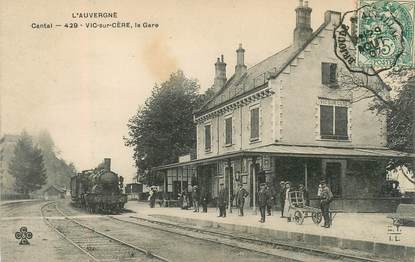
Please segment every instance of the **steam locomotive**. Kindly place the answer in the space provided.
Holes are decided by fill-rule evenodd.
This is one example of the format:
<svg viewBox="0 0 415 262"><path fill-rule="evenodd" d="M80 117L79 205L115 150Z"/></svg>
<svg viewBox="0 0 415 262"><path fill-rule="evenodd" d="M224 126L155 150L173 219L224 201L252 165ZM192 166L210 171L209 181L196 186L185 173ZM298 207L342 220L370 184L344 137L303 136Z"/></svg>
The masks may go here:
<svg viewBox="0 0 415 262"><path fill-rule="evenodd" d="M111 170L111 158L105 158L102 166L98 168L90 170L85 170L71 178L71 198L75 206L86 209L92 213L117 213L121 211L127 201L127 195L122 193L123 183L123 178Z"/></svg>

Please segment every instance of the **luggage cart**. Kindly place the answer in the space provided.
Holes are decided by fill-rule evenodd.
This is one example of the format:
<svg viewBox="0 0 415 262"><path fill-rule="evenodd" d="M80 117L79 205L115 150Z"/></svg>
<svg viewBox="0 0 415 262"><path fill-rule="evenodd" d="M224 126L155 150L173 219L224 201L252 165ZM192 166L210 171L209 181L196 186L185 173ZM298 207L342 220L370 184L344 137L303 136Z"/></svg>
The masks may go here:
<svg viewBox="0 0 415 262"><path fill-rule="evenodd" d="M291 219L295 221L299 225L303 224L305 218L311 217L313 222L318 226L322 220L322 214L321 209L313 207L307 206L306 207L303 192L297 191L290 191L289 194L289 202L290 200L289 212L291 215ZM341 210L330 210L329 214L331 223L332 223L336 215L336 214L344 212Z"/></svg>
<svg viewBox="0 0 415 262"><path fill-rule="evenodd" d="M304 218L311 217L313 222L318 225L322 220L322 215L321 210L313 207L306 206L305 203L303 192L297 191L292 191L290 192L289 193L289 201L290 205L289 207L291 215L291 219L295 221L297 225L298 224L300 225L304 222Z"/></svg>

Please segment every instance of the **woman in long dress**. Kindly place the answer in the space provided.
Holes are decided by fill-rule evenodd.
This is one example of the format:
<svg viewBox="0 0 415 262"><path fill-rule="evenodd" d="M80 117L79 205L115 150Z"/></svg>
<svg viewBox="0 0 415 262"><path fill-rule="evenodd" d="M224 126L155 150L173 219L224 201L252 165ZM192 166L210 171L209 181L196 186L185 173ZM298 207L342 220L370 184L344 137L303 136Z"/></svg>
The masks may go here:
<svg viewBox="0 0 415 262"><path fill-rule="evenodd" d="M284 206L283 217L286 217L288 220L289 221L291 220L290 207L290 201L289 197L290 187L291 186L289 182L286 182L285 189L285 202Z"/></svg>

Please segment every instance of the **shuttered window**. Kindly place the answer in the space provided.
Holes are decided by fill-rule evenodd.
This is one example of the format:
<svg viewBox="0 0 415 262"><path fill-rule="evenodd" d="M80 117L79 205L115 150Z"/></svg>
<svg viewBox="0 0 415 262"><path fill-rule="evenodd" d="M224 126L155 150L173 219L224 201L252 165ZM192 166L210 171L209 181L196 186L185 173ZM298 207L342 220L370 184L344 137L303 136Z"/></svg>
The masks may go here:
<svg viewBox="0 0 415 262"><path fill-rule="evenodd" d="M337 64L333 63L322 63L322 84L327 85L336 85L337 83Z"/></svg>
<svg viewBox="0 0 415 262"><path fill-rule="evenodd" d="M225 119L225 144L227 145L231 145L232 143L232 117L230 117Z"/></svg>
<svg viewBox="0 0 415 262"><path fill-rule="evenodd" d="M259 139L259 108L255 108L250 110L251 115L250 120L250 136L251 140L254 140Z"/></svg>
<svg viewBox="0 0 415 262"><path fill-rule="evenodd" d="M348 109L345 107L335 107L335 134L340 137L342 137L339 139L347 139L348 137Z"/></svg>
<svg viewBox="0 0 415 262"><path fill-rule="evenodd" d="M333 106L329 106L321 105L320 108L320 133L322 137L325 136L333 135Z"/></svg>
<svg viewBox="0 0 415 262"><path fill-rule="evenodd" d="M206 125L205 128L205 151L211 151L211 125Z"/></svg>
<svg viewBox="0 0 415 262"><path fill-rule="evenodd" d="M348 109L347 107L320 105L320 135L322 139L329 139L348 140Z"/></svg>

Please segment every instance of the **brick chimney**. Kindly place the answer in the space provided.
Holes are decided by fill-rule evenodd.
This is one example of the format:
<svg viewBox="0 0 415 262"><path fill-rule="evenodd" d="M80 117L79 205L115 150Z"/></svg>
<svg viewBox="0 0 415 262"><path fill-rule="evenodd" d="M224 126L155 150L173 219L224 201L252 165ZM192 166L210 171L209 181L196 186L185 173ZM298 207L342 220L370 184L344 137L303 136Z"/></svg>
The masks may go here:
<svg viewBox="0 0 415 262"><path fill-rule="evenodd" d="M104 158L104 170L107 171L111 171L111 158Z"/></svg>
<svg viewBox="0 0 415 262"><path fill-rule="evenodd" d="M299 6L295 9L296 13L296 27L294 31L294 44L295 48L299 48L300 47L309 40L311 36L313 31L311 27L311 14L312 10L308 5L308 1L305 1L303 5L303 0L299 0Z"/></svg>
<svg viewBox="0 0 415 262"><path fill-rule="evenodd" d="M215 64L215 70L214 87L214 91L217 92L222 89L225 85L227 80L226 75L226 63L224 63L224 57L225 56L221 55L221 58L217 58L217 62Z"/></svg>
<svg viewBox="0 0 415 262"><path fill-rule="evenodd" d="M244 63L244 57L245 49L242 48L242 44L239 44L239 48L236 50L237 56L237 62L235 68L235 76L238 78L242 76L247 71L247 67Z"/></svg>

